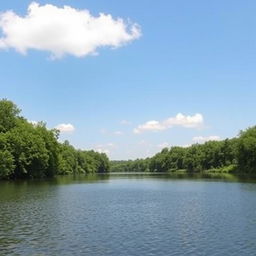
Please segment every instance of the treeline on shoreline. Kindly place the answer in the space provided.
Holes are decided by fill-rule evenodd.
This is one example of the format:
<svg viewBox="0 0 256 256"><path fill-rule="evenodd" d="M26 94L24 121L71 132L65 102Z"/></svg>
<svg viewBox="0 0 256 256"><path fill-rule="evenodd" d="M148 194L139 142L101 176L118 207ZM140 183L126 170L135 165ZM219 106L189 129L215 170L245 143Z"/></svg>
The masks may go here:
<svg viewBox="0 0 256 256"><path fill-rule="evenodd" d="M203 144L195 144L187 148L177 147L165 148L161 152L150 158L124 161L109 161L108 157L104 154L93 151L76 150L67 140L63 143L58 142L59 131L55 129L50 130L46 128L46 124L42 122L33 124L20 115L20 111L14 103L3 98L0 102L0 179L39 178L52 177L56 175L79 174L114 172L174 172L179 170L183 170L191 173L208 171L215 172L234 172L242 174L256 174L256 126L252 127L240 132L236 138L219 141L209 141Z"/></svg>
<svg viewBox="0 0 256 256"><path fill-rule="evenodd" d="M92 150L88 151L80 150L75 149L67 140L63 143L58 142L59 131L55 129L50 130L46 128L46 124L42 122L35 124L33 124L20 115L20 109L12 102L3 98L0 102L0 179L36 178L52 177L56 175L60 175L86 173L103 173L109 171L109 160L106 154L96 152Z"/></svg>
<svg viewBox="0 0 256 256"><path fill-rule="evenodd" d="M183 171L192 173L199 172L219 172L228 173L251 174L256 174L256 125L243 131L241 131L237 137L232 139L226 139L222 141L209 141L203 144L195 144L186 148L177 146L169 148L165 148L159 153L150 158L124 161L111 161L111 166L110 171L115 172L175 172L183 170Z"/></svg>

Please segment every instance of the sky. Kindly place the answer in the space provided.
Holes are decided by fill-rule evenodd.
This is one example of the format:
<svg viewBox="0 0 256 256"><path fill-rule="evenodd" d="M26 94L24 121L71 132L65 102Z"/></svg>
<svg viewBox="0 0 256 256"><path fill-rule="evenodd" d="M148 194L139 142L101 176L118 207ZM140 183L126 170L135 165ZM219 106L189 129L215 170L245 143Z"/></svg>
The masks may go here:
<svg viewBox="0 0 256 256"><path fill-rule="evenodd" d="M185 147L194 143L202 143L208 140L218 140L237 136L240 130L255 125L256 93L256 15L256 2L252 0L242 1L235 0L217 1L151 0L129 1L107 0L38 0L37 2L9 0L0 2L0 98L8 98L17 104L22 110L22 115L32 122L45 121L49 128L58 128L61 132L59 141L69 140L71 144L80 149L92 149L106 153L113 160L144 158L155 154L163 148L177 145Z"/></svg>

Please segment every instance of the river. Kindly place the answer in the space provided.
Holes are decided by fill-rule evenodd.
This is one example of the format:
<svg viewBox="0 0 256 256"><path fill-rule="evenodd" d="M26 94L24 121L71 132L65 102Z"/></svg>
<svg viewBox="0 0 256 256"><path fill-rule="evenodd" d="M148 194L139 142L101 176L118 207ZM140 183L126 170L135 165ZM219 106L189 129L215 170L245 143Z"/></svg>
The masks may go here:
<svg viewBox="0 0 256 256"><path fill-rule="evenodd" d="M241 180L235 177L196 177L160 175L124 174L115 174L111 175L98 175L83 177L64 177L43 181L0 181L0 255L48 255L63 255L114 256L140 256L155 255L159 256L176 255L205 255L236 256L255 255L256 251L256 182L249 180Z"/></svg>

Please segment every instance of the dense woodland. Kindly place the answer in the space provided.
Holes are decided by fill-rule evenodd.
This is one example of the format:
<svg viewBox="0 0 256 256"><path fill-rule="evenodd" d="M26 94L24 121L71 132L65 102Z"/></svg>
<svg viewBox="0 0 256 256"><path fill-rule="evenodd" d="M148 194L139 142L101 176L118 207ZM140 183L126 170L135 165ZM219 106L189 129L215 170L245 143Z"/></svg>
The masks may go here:
<svg viewBox="0 0 256 256"><path fill-rule="evenodd" d="M14 103L5 99L0 100L0 179L32 178L52 177L55 175L86 173L101 173L109 171L109 161L106 155L91 151L77 150L66 141L63 144L58 142L59 131L55 129L50 130L46 128L46 124L42 122L35 124L30 123L24 117L20 116L20 111Z"/></svg>
<svg viewBox="0 0 256 256"><path fill-rule="evenodd" d="M243 131L241 131L238 137L221 141L209 141L203 144L195 144L187 148L179 147L164 148L162 151L151 158L125 161L111 161L111 171L116 172L175 172L181 170L189 172L203 172L207 171L216 172L232 172L242 174L256 174L256 126Z"/></svg>
<svg viewBox="0 0 256 256"><path fill-rule="evenodd" d="M52 177L56 175L97 173L104 173L110 170L116 172L172 172L180 170L184 170L190 172L214 171L219 172L235 172L252 174L256 174L256 126L240 132L238 137L221 141L210 141L203 144L195 144L187 148L177 147L165 148L161 152L150 158L125 161L112 161L110 165L108 157L104 154L93 151L76 150L67 140L63 143L58 142L59 131L55 129L50 130L46 128L46 124L42 122L35 124L28 122L25 118L20 115L20 109L12 102L5 99L0 100L0 179L33 178Z"/></svg>

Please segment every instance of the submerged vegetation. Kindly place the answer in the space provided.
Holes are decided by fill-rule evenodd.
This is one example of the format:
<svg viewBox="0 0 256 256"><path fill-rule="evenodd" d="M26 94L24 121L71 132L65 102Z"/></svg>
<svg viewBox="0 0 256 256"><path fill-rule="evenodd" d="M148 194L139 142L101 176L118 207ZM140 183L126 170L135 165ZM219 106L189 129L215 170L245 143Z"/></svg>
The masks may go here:
<svg viewBox="0 0 256 256"><path fill-rule="evenodd" d="M172 172L183 171L192 173L199 172L215 172L228 173L251 174L256 174L256 126L243 131L241 131L238 137L221 141L209 141L203 144L194 144L187 148L181 147L164 148L161 152L150 158L125 161L111 161L111 171L116 172Z"/></svg>
<svg viewBox="0 0 256 256"><path fill-rule="evenodd" d="M33 124L20 115L20 111L14 103L5 99L0 100L0 178L3 179L28 178L33 178L52 177L59 174L94 173L100 173L107 172L109 168L109 161L106 155L104 154L92 151L77 150L66 141L63 143L58 143L59 131L55 129L50 130L46 128L46 124L42 122L35 124Z"/></svg>

